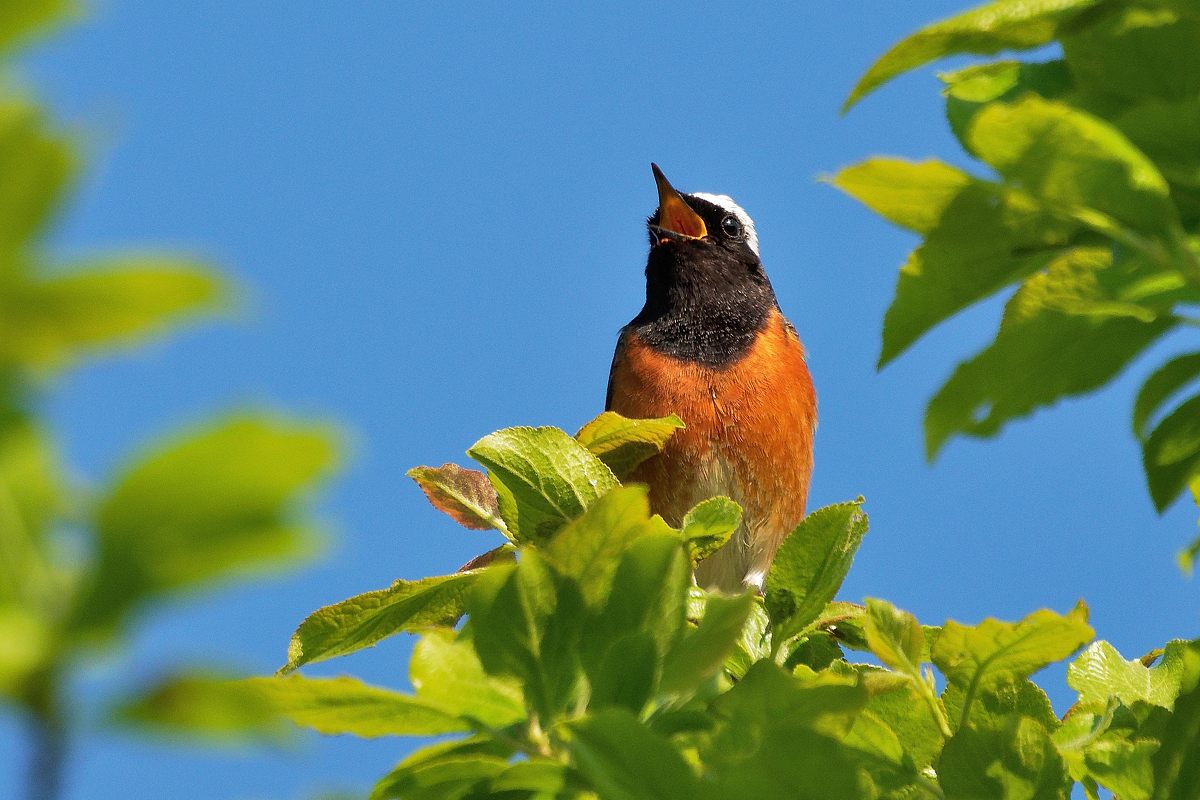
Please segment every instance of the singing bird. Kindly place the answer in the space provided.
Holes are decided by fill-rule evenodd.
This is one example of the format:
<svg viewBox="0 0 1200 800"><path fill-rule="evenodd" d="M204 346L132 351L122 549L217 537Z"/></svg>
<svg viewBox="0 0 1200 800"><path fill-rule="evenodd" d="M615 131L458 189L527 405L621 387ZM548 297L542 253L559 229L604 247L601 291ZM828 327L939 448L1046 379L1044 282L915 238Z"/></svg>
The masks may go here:
<svg viewBox="0 0 1200 800"><path fill-rule="evenodd" d="M648 221L650 248L646 269L646 303L638 315L621 330L610 372L606 408L631 418L649 418L677 414L687 426L670 439L661 453L641 464L631 480L648 484L651 508L676 527L693 504L716 495L728 496L744 508L743 524L726 545L698 566L696 582L711 589L736 590L748 584L759 588L781 542L804 515L813 462L813 439L817 418L816 397L801 341L791 323L783 316L762 263L754 223L729 196L701 193L683 194L674 189L657 166L652 164L660 205Z"/></svg>

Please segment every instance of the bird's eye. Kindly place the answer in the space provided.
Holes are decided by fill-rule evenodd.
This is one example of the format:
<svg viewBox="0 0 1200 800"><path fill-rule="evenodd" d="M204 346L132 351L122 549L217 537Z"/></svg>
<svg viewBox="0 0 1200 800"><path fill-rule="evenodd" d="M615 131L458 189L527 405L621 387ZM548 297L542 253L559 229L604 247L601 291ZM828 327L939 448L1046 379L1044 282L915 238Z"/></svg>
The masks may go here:
<svg viewBox="0 0 1200 800"><path fill-rule="evenodd" d="M721 222L721 228L723 233L728 237L734 239L740 238L743 234L743 227L740 221L733 215L726 215Z"/></svg>

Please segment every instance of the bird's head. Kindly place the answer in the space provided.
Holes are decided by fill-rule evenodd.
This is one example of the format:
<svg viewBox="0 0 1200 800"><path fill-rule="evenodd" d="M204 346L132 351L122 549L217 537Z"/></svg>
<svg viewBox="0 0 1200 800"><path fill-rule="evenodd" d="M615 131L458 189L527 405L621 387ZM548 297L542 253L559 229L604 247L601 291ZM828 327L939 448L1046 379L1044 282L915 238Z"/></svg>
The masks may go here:
<svg viewBox="0 0 1200 800"><path fill-rule="evenodd" d="M659 206L648 221L652 261L659 257L673 261L695 262L697 266L716 269L761 268L757 234L753 222L745 211L728 196L703 193L683 194L674 188L657 165L651 164L659 195Z"/></svg>

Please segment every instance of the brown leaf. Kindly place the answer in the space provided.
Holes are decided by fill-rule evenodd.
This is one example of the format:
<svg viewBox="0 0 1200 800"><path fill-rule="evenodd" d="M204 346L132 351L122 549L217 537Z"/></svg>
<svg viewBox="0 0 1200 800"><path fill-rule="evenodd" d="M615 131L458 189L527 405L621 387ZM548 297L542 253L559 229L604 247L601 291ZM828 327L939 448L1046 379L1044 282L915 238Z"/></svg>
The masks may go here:
<svg viewBox="0 0 1200 800"><path fill-rule="evenodd" d="M450 462L439 467L415 467L406 473L418 484L434 507L444 512L464 527L477 530L497 529L508 536L506 526L500 517L496 490L483 472L463 468Z"/></svg>

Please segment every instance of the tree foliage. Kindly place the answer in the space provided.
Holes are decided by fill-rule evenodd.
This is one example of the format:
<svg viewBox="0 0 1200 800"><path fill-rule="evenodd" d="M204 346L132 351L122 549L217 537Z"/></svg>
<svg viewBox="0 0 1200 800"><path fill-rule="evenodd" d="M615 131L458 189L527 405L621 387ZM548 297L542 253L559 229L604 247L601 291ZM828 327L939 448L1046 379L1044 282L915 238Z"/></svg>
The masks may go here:
<svg viewBox="0 0 1200 800"><path fill-rule="evenodd" d="M853 89L847 107L895 76L946 56L1057 46L1042 61L997 60L942 74L948 123L965 151L990 171L979 176L942 162L875 158L842 170L832 182L887 219L923 238L904 264L884 324L880 367L894 360L937 324L986 297L1013 288L993 343L959 366L929 402L925 417L926 450L932 459L954 435L992 436L1010 421L1068 397L1102 388L1168 332L1200 326L1200 39L1200 5L1186 0L998 0L916 32L883 55ZM1148 377L1132 412L1151 498L1161 512L1188 490L1200 501L1200 353L1174 358ZM1200 540L1184 556L1189 564Z"/></svg>

